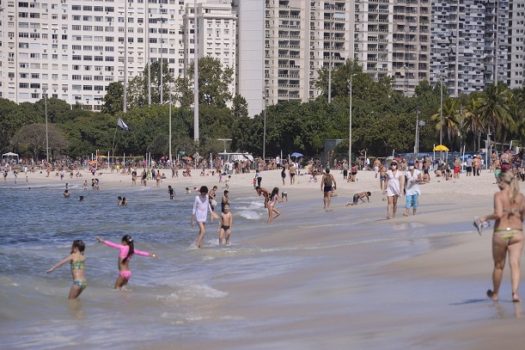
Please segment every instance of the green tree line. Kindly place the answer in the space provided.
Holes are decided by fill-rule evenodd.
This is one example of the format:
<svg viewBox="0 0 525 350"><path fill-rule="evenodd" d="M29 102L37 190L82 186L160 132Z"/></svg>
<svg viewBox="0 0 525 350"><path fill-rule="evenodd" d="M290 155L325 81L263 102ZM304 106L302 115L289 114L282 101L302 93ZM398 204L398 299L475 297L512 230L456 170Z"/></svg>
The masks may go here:
<svg viewBox="0 0 525 350"><path fill-rule="evenodd" d="M182 78L172 80L167 63L162 66L156 62L145 68L143 74L132 79L127 90L128 112L123 112L123 84L111 83L107 89L102 112L85 111L80 105L70 106L66 102L53 98L32 103L17 104L5 99L0 99L0 149L38 158L45 157L45 147L41 138L47 103L49 145L52 155L86 156L98 150L105 153L114 149L116 154L140 155L150 151L154 156L168 155L169 100L173 101L172 114L172 149L174 154L180 150L190 154L197 151L203 154L222 151L223 145L217 138L232 138L231 150L252 152L256 155L262 155L264 124L266 118L266 154L272 156L299 151L308 156L318 156L322 151L326 139L343 139L341 150L348 149L349 124L350 84L352 93L352 148L357 151L366 149L369 154L380 156L398 152L413 152L417 114L424 124L420 129L420 151L430 151L439 141L440 130L443 136L443 143L453 150L458 150L465 145L468 151L478 151L488 132L492 141L523 143L525 136L525 88L511 90L503 84L489 86L483 91L457 97L448 96L446 87L422 82L416 87L415 94L409 97L393 90L391 78L375 81L356 63L349 61L332 71L331 93L332 101L328 103L328 69L321 69L316 85L321 93L319 97L309 102L289 101L270 106L252 119L248 117L246 100L241 96L232 96L228 89L233 77L233 70L222 67L218 60L206 57L199 60L200 143L196 146L193 141L193 72ZM126 132L116 128L117 118L122 118L131 128ZM151 72L151 105L148 105L148 76ZM164 104L160 104L161 92ZM444 94L441 105L441 90Z"/></svg>

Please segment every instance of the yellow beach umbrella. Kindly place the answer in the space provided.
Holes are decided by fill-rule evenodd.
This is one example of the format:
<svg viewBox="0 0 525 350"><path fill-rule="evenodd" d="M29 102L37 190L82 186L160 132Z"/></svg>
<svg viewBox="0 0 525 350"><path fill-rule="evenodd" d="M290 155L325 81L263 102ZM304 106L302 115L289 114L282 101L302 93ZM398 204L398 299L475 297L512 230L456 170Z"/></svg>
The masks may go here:
<svg viewBox="0 0 525 350"><path fill-rule="evenodd" d="M433 148L433 151L442 152L447 152L449 151L448 147L444 146L446 145L438 145Z"/></svg>

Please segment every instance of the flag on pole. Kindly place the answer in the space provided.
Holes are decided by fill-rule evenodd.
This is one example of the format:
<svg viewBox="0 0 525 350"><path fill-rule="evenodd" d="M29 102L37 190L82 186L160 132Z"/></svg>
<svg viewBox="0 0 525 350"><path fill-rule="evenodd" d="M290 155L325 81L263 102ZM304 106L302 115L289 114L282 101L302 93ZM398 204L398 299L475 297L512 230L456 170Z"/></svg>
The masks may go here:
<svg viewBox="0 0 525 350"><path fill-rule="evenodd" d="M123 130L128 131L129 131L129 128L127 124L120 118L118 118L117 125L117 126Z"/></svg>

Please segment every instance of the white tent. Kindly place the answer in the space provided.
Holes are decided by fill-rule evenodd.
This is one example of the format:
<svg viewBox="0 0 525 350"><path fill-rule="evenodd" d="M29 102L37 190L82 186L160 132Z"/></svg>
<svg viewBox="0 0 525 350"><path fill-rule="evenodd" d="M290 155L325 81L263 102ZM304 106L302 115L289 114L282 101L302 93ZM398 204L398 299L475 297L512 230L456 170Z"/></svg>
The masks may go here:
<svg viewBox="0 0 525 350"><path fill-rule="evenodd" d="M16 158L18 164L19 159L19 155L15 153L11 152L9 152L7 153L2 154L2 159L5 159L10 160Z"/></svg>

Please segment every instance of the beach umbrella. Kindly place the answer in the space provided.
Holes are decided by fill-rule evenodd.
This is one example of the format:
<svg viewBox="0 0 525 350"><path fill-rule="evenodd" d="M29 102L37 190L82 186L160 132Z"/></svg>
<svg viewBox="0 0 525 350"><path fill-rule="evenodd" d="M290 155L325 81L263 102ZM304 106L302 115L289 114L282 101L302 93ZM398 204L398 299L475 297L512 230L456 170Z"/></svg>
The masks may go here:
<svg viewBox="0 0 525 350"><path fill-rule="evenodd" d="M439 145L435 146L433 150L433 151L442 152L447 152L449 151L448 147L444 146L446 145Z"/></svg>
<svg viewBox="0 0 525 350"><path fill-rule="evenodd" d="M298 152L292 152L294 153L290 154L291 157L300 158L298 157L303 157L303 154Z"/></svg>

